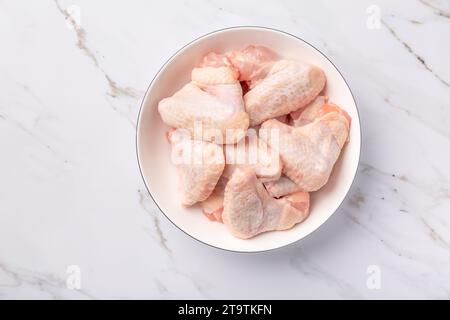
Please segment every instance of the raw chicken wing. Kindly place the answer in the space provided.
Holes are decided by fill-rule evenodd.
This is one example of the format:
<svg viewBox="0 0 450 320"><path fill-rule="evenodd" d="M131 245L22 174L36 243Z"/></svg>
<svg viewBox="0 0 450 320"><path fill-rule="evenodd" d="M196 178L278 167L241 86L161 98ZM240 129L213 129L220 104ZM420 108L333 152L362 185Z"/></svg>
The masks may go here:
<svg viewBox="0 0 450 320"><path fill-rule="evenodd" d="M163 99L159 102L158 109L163 120L167 124L172 127L187 129L194 139L215 142L220 144L227 143L234 143L240 140L245 134L249 123L248 116L244 109L242 94L242 89L233 69L225 66L215 67L210 67L197 68L193 69L191 77L192 81L185 86L171 97Z"/></svg>
<svg viewBox="0 0 450 320"><path fill-rule="evenodd" d="M283 173L304 191L315 191L319 189L327 182L332 170L347 139L350 125L349 117L345 112L335 105L327 106L322 111L323 115L307 125L295 128L284 124L274 119L264 122L261 127L260 133L260 137L270 145L278 150L283 163ZM279 131L279 141L278 146L271 145L271 139L267 139L267 133L274 129Z"/></svg>
<svg viewBox="0 0 450 320"><path fill-rule="evenodd" d="M253 170L249 168L239 168L235 170L231 179L226 186L224 198L224 207L222 217L224 223L232 235L243 239L247 239L255 236L260 233L275 230L284 230L292 228L296 224L301 222L309 215L309 194L305 192L299 192L280 199L273 199L267 192L263 185L257 178Z"/></svg>
<svg viewBox="0 0 450 320"><path fill-rule="evenodd" d="M192 140L187 133L185 135L178 130L168 134L172 147L172 161L176 166L178 170L181 182L183 197L182 205L186 206L190 206L198 202L203 201L208 198L213 191L223 171L225 163L223 151L222 147L215 144L199 140Z"/></svg>
<svg viewBox="0 0 450 320"><path fill-rule="evenodd" d="M274 118L294 111L304 107L316 98L317 95L323 90L326 80L325 75L321 69L317 67L296 61L286 60L279 60L274 64L265 78L260 81L244 95L245 107L250 119L250 126L254 126L259 124L268 119Z"/></svg>

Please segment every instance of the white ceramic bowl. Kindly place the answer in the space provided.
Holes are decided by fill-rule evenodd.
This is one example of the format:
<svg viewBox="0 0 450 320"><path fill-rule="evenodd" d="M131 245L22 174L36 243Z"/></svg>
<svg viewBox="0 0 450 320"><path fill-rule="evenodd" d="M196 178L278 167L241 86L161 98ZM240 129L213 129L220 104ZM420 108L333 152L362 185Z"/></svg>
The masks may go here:
<svg viewBox="0 0 450 320"><path fill-rule="evenodd" d="M359 160L361 139L360 124L356 103L346 82L334 65L323 54L306 42L292 35L276 30L259 27L235 27L212 32L189 43L173 55L161 68L150 85L143 100L138 120L137 133L137 152L140 169L145 183L155 203L171 222L190 236L208 245L227 250L245 252L258 252L282 247L302 239L323 224L337 209L344 199L355 177ZM317 192L311 193L311 210L309 219L289 230L264 233L248 240L237 239L228 232L223 224L209 221L201 212L199 206L184 208L180 205L181 198L177 191L178 177L174 166L170 160L170 147L164 135L169 128L162 122L157 109L158 102L163 98L170 96L190 80L190 71L200 63L203 56L210 51L223 52L233 49L241 49L250 44L261 44L274 50L286 58L298 59L317 65L323 69L327 77L326 95L334 102L347 111L352 118L350 140L343 150L327 185Z"/></svg>

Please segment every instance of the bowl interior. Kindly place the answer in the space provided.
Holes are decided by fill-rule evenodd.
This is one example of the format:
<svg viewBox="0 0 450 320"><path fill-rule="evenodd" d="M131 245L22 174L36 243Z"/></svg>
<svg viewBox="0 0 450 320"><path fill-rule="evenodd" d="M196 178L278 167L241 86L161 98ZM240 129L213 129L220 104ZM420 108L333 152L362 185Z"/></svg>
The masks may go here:
<svg viewBox="0 0 450 320"><path fill-rule="evenodd" d="M305 42L288 34L270 29L251 27L242 27L217 31L194 41L175 54L163 67L157 75L148 90L144 99L138 122L137 135L138 160L145 183L154 200L166 216L177 226L191 236L207 244L224 249L247 252L268 250L284 246L301 239L315 230L331 216L342 202L352 183L358 166L360 150L360 124L355 102L345 81L329 60L314 48ZM322 67L327 77L327 84L325 92L332 102L336 103L348 112L352 119L349 143L344 148L327 185L317 192L311 193L311 210L310 217L302 223L287 231L269 232L248 240L237 239L228 232L223 224L210 221L204 217L198 205L191 208L184 208L180 205L181 199L178 189L178 179L175 167L170 160L170 147L164 136L168 128L162 121L157 110L158 102L163 98L170 96L190 80L190 72L201 60L204 55L210 51L221 52L233 49L240 49L250 44L261 44L274 50L286 58L301 60Z"/></svg>

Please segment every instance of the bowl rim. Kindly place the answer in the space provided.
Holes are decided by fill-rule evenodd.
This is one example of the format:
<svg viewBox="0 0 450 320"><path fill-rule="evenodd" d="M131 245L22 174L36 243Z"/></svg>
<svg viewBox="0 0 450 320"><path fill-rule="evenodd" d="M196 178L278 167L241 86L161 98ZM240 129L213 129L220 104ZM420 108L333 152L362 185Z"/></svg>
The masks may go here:
<svg viewBox="0 0 450 320"><path fill-rule="evenodd" d="M293 34L276 28L253 25L241 25L217 29L197 37L184 45L170 56L158 70L151 81L146 90L141 102L137 119L135 143L136 143L136 153L139 171L145 186L151 198L159 210L173 225L191 238L203 244L213 248L229 252L245 254L254 254L268 252L292 246L302 240L319 230L339 209L348 196L353 186L360 167L362 140L362 130L359 109L353 93L347 81L335 64L323 53L318 49L307 41ZM206 37L216 33L234 29L255 29L268 30L287 35L299 41L303 42L314 49L329 61L343 79L351 95L356 108L358 119L360 140L359 145L357 166L353 176L352 181L345 195L342 200L333 212L318 226L314 230L300 238L287 244L272 248L252 251L247 251L228 249L211 244L195 237L180 227L170 219L168 215L162 210L156 199L151 192L142 171L141 165L139 145L139 135L141 123L142 110L147 99L148 94L153 85L155 80L161 72L173 59L179 53L192 44Z"/></svg>

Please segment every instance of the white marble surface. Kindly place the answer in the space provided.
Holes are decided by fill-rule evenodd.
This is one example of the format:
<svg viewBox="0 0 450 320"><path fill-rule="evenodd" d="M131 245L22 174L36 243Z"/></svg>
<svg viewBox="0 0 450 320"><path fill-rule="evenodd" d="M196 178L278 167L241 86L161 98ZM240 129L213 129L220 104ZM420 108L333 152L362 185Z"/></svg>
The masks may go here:
<svg viewBox="0 0 450 320"><path fill-rule="evenodd" d="M0 298L87 299L120 298L412 298L450 298L450 61L450 2L441 0L393 1L264 1L196 1L6 1L0 3ZM287 248L263 254L236 254L207 247L183 234L159 212L146 191L137 166L135 150L135 126L141 99L151 79L165 60L186 42L213 30L234 25L258 25L278 28L302 37L329 56L349 82L359 106L363 131L362 161L357 178L347 199L336 214L321 228L305 240ZM68 265L79 265L81 272L81 290L70 290L66 285ZM367 267L376 265L381 272L381 289L369 289ZM379 8L381 16L380 29L372 18Z"/></svg>

